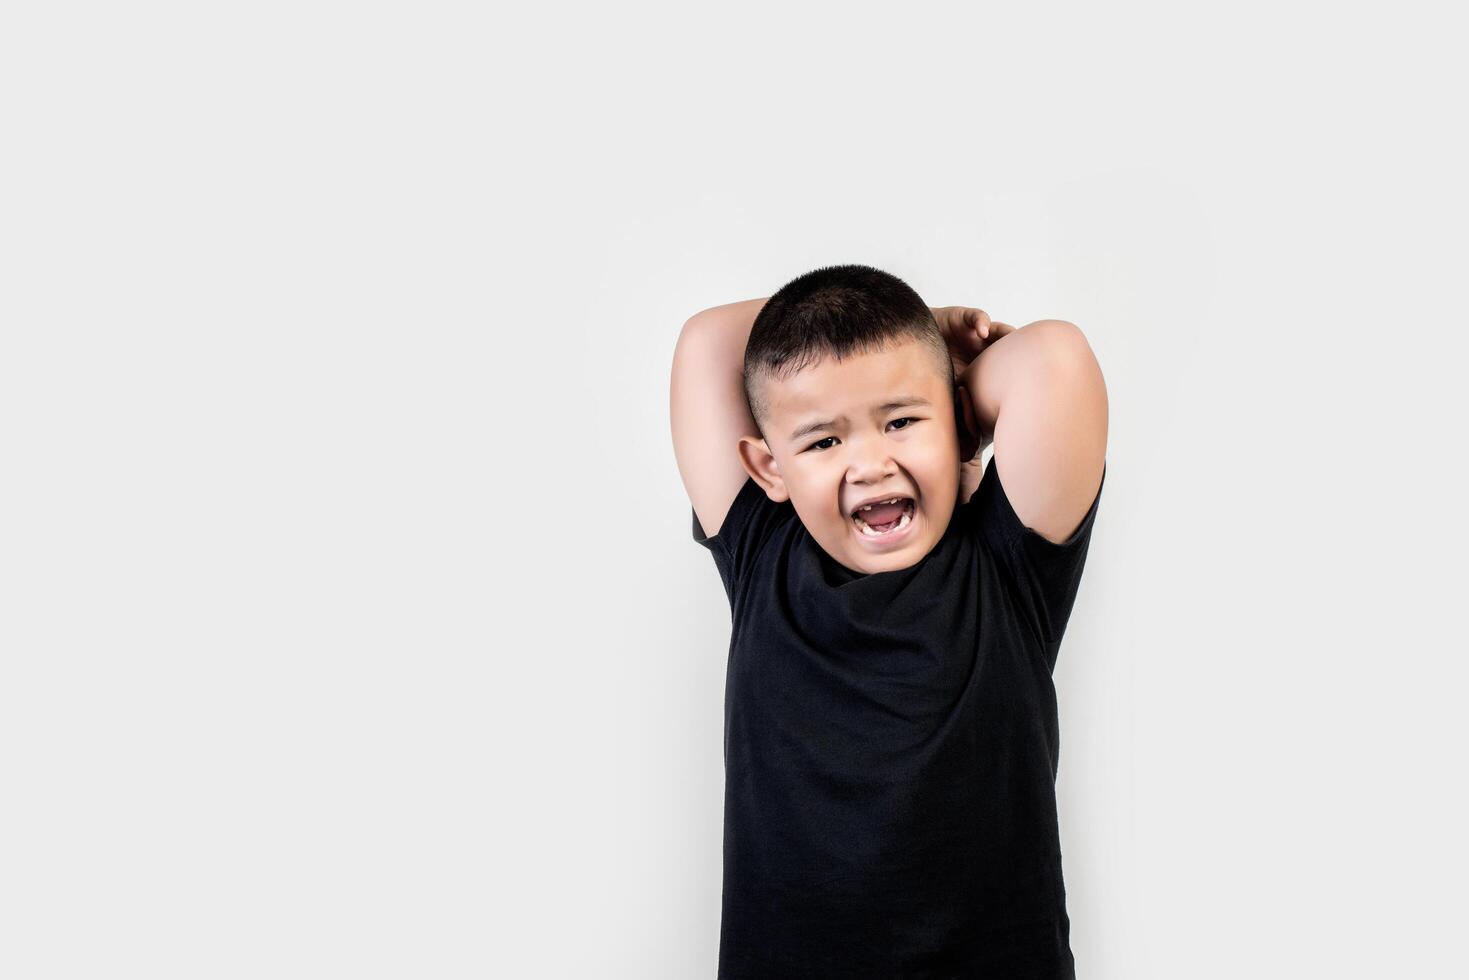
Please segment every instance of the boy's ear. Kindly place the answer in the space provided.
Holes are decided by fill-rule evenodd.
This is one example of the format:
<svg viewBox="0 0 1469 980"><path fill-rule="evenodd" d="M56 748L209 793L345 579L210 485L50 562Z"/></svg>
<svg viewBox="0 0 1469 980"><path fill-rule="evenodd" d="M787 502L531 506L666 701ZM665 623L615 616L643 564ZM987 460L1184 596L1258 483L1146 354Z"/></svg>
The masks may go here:
<svg viewBox="0 0 1469 980"><path fill-rule="evenodd" d="M982 449L976 416L966 387L960 384L955 391L955 413L956 429L959 435L959 450L961 463L970 461Z"/></svg>
<svg viewBox="0 0 1469 980"><path fill-rule="evenodd" d="M750 476L761 486L772 501L779 503L789 499L789 494L779 473L778 464L764 440L751 436L742 436L739 442L738 449L742 464Z"/></svg>

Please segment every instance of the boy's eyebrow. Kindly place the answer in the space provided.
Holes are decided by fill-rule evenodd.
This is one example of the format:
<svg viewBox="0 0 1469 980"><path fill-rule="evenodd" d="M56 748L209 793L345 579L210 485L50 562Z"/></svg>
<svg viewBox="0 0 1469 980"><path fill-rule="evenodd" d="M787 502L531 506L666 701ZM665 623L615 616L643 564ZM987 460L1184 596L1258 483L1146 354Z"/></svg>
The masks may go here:
<svg viewBox="0 0 1469 980"><path fill-rule="evenodd" d="M927 399L909 395L900 397L875 407L875 412L882 413L902 408L919 406L930 407L930 403ZM798 440L802 437L816 431L834 426L837 421L846 421L844 416L837 419L823 419L807 423L797 428L790 436L791 441Z"/></svg>

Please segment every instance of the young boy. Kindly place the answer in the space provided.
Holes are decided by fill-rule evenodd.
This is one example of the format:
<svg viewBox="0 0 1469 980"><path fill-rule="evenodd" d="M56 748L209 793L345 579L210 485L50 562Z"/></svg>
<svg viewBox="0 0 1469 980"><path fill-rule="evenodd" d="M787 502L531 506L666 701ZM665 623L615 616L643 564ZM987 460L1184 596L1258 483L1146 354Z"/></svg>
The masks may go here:
<svg viewBox="0 0 1469 980"><path fill-rule="evenodd" d="M868 266L844 265L810 271L768 298L709 309L688 320L676 345L670 394L676 459L693 507L693 539L710 550L731 604L732 630L726 681L724 870L719 978L1074 978L1057 823L1058 719L1052 673L1081 576L1105 473L1107 399L1101 371L1082 333L1071 323L1046 319L1016 330L973 308L930 308L901 280ZM994 455L980 475L979 455L991 441Z"/></svg>

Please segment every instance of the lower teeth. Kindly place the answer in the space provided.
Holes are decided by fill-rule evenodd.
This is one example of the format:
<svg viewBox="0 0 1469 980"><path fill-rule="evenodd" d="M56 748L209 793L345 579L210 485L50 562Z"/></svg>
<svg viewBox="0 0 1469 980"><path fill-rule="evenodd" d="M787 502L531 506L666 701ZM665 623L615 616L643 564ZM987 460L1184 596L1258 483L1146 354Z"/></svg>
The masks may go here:
<svg viewBox="0 0 1469 980"><path fill-rule="evenodd" d="M910 522L911 510L904 513L895 526L886 531L877 531L860 518L858 519L862 533L868 536L882 536L886 534L892 533L905 527Z"/></svg>

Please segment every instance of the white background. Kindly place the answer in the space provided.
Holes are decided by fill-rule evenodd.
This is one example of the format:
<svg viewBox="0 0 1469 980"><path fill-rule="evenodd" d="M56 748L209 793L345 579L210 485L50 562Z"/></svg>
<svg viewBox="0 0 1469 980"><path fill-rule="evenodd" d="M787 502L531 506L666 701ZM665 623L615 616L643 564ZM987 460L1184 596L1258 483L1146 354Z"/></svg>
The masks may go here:
<svg viewBox="0 0 1469 980"><path fill-rule="evenodd" d="M1108 477L1085 577L1057 670L1063 750L1058 788L1074 953L1086 979L1442 976L1461 966L1465 898L1463 531L1465 212L1461 35L1426 4L727 5L161 4L17 4L0 16L0 568L0 973L8 977L713 977L719 926L725 599L709 554L694 544L668 426L668 374L678 329L698 309L763 295L817 265L862 261L903 277L933 305L974 304L1015 325L1053 316L1080 324L1101 361L1112 398Z"/></svg>

